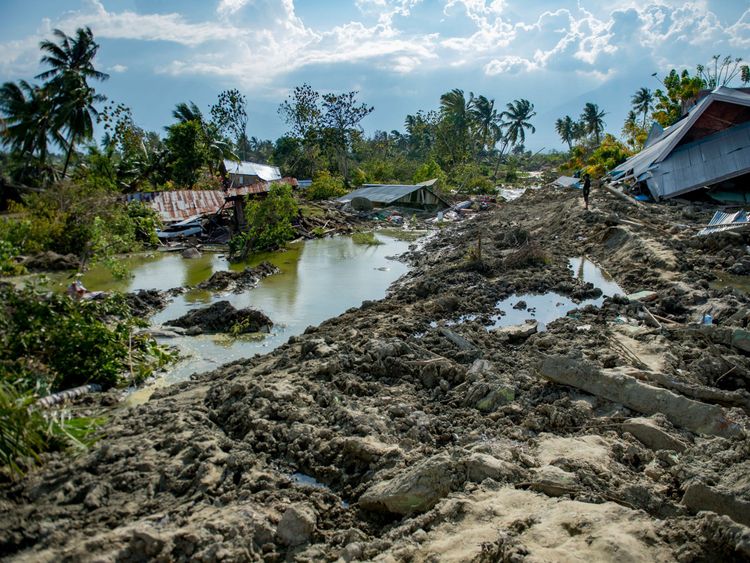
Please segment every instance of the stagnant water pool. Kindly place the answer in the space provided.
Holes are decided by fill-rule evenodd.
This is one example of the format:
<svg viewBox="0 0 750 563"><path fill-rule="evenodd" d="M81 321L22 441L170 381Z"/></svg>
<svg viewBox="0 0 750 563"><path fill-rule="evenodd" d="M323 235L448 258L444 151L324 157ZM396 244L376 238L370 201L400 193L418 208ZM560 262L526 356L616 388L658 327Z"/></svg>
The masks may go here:
<svg viewBox="0 0 750 563"><path fill-rule="evenodd" d="M279 268L282 272L265 278L254 288L238 294L193 290L172 299L168 306L150 319L152 325L163 325L192 309L206 306L219 300L228 300L237 308L252 307L263 311L275 324L268 335L247 335L237 338L221 335L180 336L175 338L156 338L159 342L176 347L182 358L155 382L161 386L185 380L193 373L207 371L227 362L270 351L287 341L290 336L300 334L309 326L316 325L368 300L383 298L389 285L408 270L407 265L393 258L405 252L412 243L377 232L381 245L357 245L348 237L335 237L290 244L286 251L257 255L243 264L230 264L222 254L206 252L198 259L185 259L178 253L157 253L125 257L123 261L132 274L128 279L116 280L105 268L94 268L83 276L82 283L91 291L135 291L141 289L167 289L196 285L220 270L241 270L267 260ZM154 390L152 385L134 392L132 401L143 401ZM67 276L52 276L51 283L60 289L71 282Z"/></svg>

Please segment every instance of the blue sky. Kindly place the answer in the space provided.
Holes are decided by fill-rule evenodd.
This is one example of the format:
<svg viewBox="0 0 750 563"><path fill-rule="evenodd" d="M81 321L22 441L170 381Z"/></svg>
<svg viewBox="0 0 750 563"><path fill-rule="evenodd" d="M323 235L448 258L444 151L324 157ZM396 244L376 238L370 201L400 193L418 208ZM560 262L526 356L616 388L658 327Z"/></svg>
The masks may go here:
<svg viewBox="0 0 750 563"><path fill-rule="evenodd" d="M653 71L663 75L669 68L690 68L716 54L750 57L750 1L739 0L403 0L0 0L0 80L30 79L40 71L38 43L58 27L71 34L78 26L90 25L101 47L96 66L112 75L110 80L97 88L109 98L132 107L136 121L144 128L160 131L171 121L171 110L177 102L191 100L206 110L222 89L237 87L249 98L249 135L275 139L287 129L276 113L279 104L294 86L308 81L318 91L360 90L360 99L376 107L363 123L365 131L402 129L405 114L437 107L440 94L456 87L495 99L498 106L517 98L526 98L535 104L537 133L528 138L528 148L564 149L553 130L554 119L567 114L576 117L587 100L607 111L607 130L619 134L633 92L641 86L658 87Z"/></svg>

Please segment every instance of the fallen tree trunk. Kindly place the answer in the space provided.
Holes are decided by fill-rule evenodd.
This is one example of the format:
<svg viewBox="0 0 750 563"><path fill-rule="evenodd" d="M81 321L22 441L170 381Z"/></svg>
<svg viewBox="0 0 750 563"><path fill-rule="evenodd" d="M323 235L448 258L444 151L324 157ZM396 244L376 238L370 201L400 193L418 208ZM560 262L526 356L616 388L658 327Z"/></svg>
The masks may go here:
<svg viewBox="0 0 750 563"><path fill-rule="evenodd" d="M662 413L671 423L696 433L714 435L727 438L739 435L743 432L738 425L727 419L723 409L718 406L699 402L667 390L648 385L624 373L612 370L601 370L586 361L559 355L545 357L541 363L539 370L544 377L557 383L572 386L595 395L624 405L638 412L648 415Z"/></svg>

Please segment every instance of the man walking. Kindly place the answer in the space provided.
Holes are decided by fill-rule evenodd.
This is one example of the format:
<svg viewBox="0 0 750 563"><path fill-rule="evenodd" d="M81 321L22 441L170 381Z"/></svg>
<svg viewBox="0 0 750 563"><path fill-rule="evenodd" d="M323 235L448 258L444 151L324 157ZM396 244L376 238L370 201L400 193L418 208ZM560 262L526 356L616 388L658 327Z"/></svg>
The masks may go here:
<svg viewBox="0 0 750 563"><path fill-rule="evenodd" d="M583 189L582 188L585 207L587 211L589 208L589 199L591 186L591 182L589 174L585 172L584 176Z"/></svg>

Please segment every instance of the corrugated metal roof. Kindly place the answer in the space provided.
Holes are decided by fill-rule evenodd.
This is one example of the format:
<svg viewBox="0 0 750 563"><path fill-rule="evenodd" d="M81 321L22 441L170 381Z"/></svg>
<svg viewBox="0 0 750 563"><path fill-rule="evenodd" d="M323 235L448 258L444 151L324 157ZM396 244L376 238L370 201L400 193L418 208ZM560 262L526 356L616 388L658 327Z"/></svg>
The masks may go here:
<svg viewBox="0 0 750 563"><path fill-rule="evenodd" d="M566 188L571 187L576 188L580 188L580 178L571 177L565 176L561 176L553 182L553 184L562 187Z"/></svg>
<svg viewBox="0 0 750 563"><path fill-rule="evenodd" d="M746 213L743 209L739 211L731 214L717 211L709 223L709 225L700 231L697 235L702 236L717 232L731 230L748 227L750 224Z"/></svg>
<svg viewBox="0 0 750 563"><path fill-rule="evenodd" d="M343 202L348 202L357 197L363 197L375 203L389 204L403 197L421 189L428 189L424 186L416 185L392 185L370 184L366 184L362 187L339 198L338 201Z"/></svg>
<svg viewBox="0 0 750 563"><path fill-rule="evenodd" d="M749 145L728 147L727 142L742 142L742 133L737 136L732 136L739 127L729 123L727 128L732 127L732 133L726 130L689 143L675 150L680 142L714 101L750 107L750 95L721 86L697 103L682 120L671 126L655 139L651 145L613 169L609 174L615 178L619 178L632 175L639 181L646 181L654 198L673 197L704 185L723 179L728 173L726 169L735 165L723 161L728 154L735 152L748 152ZM703 148L712 153L709 159L713 161L713 165L703 166L699 163L707 157L702 152ZM690 154L691 147L699 151L691 161ZM673 174L668 180L654 180L655 176L664 177ZM679 162L666 163L675 155Z"/></svg>
<svg viewBox="0 0 750 563"><path fill-rule="evenodd" d="M176 190L178 191L146 192L131 194L127 195L127 201L141 201L156 211L164 222L170 222L179 221L196 216L216 213L225 203L225 196L223 192L215 190Z"/></svg>
<svg viewBox="0 0 750 563"><path fill-rule="evenodd" d="M224 164L229 174L235 174L251 176L256 176L265 181L272 181L279 180L282 178L279 167L262 164L243 161L239 162L225 159Z"/></svg>

